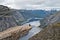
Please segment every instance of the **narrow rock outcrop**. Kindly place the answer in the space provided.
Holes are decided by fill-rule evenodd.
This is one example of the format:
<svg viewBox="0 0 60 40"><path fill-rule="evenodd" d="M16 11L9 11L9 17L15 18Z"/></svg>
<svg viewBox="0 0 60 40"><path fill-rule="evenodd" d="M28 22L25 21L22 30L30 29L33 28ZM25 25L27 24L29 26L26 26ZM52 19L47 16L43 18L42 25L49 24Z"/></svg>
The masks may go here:
<svg viewBox="0 0 60 40"><path fill-rule="evenodd" d="M31 26L27 25L25 26L19 26L10 28L2 32L0 32L0 40L18 40L20 36L21 37L24 36L27 32L28 34L28 32L31 28Z"/></svg>

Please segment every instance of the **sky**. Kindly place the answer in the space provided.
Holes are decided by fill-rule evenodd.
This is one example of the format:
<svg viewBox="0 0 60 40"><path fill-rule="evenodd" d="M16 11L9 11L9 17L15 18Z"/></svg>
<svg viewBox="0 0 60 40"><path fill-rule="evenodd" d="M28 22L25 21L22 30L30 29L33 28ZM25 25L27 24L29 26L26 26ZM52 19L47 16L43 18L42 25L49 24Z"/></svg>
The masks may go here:
<svg viewBox="0 0 60 40"><path fill-rule="evenodd" d="M60 0L0 0L0 5L4 5L10 7L10 8L19 9L51 9L55 8L56 9L60 9Z"/></svg>

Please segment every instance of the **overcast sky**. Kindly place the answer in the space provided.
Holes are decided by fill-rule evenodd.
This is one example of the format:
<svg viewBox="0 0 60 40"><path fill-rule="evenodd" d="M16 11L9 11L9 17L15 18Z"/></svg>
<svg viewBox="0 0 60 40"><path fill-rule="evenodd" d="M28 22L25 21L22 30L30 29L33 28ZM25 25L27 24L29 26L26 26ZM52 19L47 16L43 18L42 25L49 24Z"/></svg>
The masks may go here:
<svg viewBox="0 0 60 40"><path fill-rule="evenodd" d="M54 8L59 9L60 7L60 0L0 0L0 5L5 5L15 9L49 9Z"/></svg>

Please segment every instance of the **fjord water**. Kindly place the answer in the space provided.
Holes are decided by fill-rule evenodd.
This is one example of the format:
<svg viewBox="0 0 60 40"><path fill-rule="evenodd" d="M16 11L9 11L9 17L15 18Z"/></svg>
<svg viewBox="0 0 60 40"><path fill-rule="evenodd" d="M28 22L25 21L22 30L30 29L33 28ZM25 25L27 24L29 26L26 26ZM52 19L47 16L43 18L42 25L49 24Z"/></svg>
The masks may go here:
<svg viewBox="0 0 60 40"><path fill-rule="evenodd" d="M42 28L32 25L32 28L27 35L20 38L19 40L27 40L33 36L38 33L42 30ZM39 24L39 21L34 21L34 22L30 22L30 24L33 24L34 23L34 24L39 26L40 22Z"/></svg>
<svg viewBox="0 0 60 40"><path fill-rule="evenodd" d="M34 22L32 22L30 21L30 22L27 22L28 24L34 24L32 25L32 28L26 36L21 37L19 40L27 40L36 34L39 33L43 29L37 26L35 26L40 24L41 25L40 22L37 22L37 21L41 21L43 28L45 27L46 25L50 24L50 22L54 21L53 24L55 22L54 20L56 19L57 17L54 16L53 13L52 14L50 12L49 13L45 13L46 14L44 18L42 13L41 14L39 13L40 15L39 16L42 14L42 16L44 19L42 21L39 19L39 20L34 21L35 19L33 20ZM52 17L50 18L50 17ZM53 18L53 17L55 17ZM49 13L50 13L50 14ZM51 15L50 14L51 14ZM52 18L52 19L51 19ZM53 20L54 19L54 20ZM34 25L35 24L35 25Z"/></svg>

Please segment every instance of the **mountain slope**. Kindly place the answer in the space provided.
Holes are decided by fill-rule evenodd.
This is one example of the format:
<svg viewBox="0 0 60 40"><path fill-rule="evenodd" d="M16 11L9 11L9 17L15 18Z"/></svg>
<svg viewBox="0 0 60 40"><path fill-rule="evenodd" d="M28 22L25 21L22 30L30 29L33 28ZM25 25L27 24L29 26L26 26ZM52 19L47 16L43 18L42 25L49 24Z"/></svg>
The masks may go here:
<svg viewBox="0 0 60 40"><path fill-rule="evenodd" d="M49 16L58 11L56 10L52 10L48 11L44 10L18 10L23 16L25 19L34 18L43 18L47 16Z"/></svg>
<svg viewBox="0 0 60 40"><path fill-rule="evenodd" d="M48 26L44 28L43 30L28 40L60 40L60 11L55 14L48 19L50 20ZM52 17L53 19L51 19ZM51 20L50 19L51 19ZM57 19L57 20L56 19ZM56 21L55 20L56 20ZM53 22L54 21L54 22Z"/></svg>
<svg viewBox="0 0 60 40"><path fill-rule="evenodd" d="M1 5L0 6L0 31L3 31L11 27L17 26L20 25L19 21L23 21L24 19L22 15L19 13L15 11L17 10L13 10L5 6Z"/></svg>

